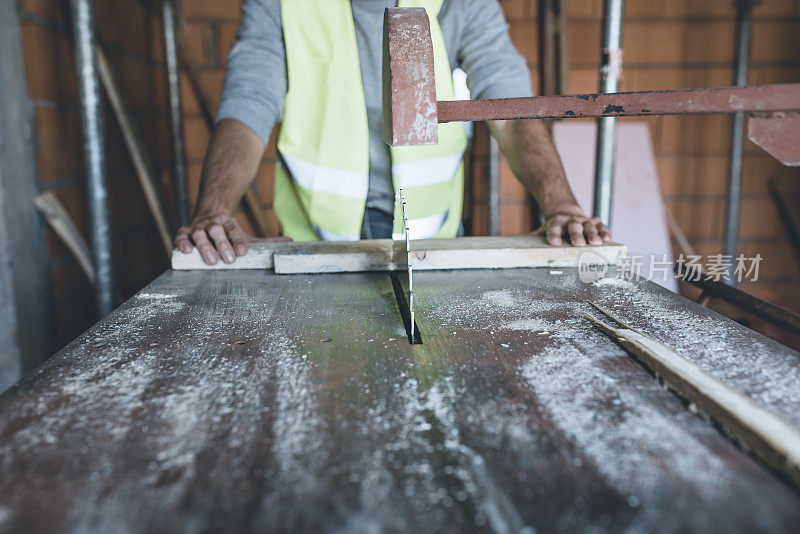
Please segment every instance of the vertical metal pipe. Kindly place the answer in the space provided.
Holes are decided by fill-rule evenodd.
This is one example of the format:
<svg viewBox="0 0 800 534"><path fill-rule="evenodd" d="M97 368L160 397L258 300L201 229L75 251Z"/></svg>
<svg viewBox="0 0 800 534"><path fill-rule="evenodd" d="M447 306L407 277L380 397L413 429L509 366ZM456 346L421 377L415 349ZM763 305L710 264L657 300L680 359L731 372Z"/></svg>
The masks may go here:
<svg viewBox="0 0 800 534"><path fill-rule="evenodd" d="M605 117L598 120L593 214L606 224L610 225L615 163L616 133L616 118ZM613 93L618 92L622 69L621 50L624 0L604 0L602 39L601 38L600 93Z"/></svg>
<svg viewBox="0 0 800 534"><path fill-rule="evenodd" d="M488 187L489 191L488 200L489 224L489 236L495 236L499 235L500 218L499 185L499 156L500 152L498 143L493 136L489 132L489 152L487 164L488 168Z"/></svg>
<svg viewBox="0 0 800 534"><path fill-rule="evenodd" d="M555 0L539 0L538 4L539 40L539 62L540 84L539 90L541 95L554 95L558 93L558 72L556 48L556 27Z"/></svg>
<svg viewBox="0 0 800 534"><path fill-rule="evenodd" d="M728 270L728 278L725 283L734 284L733 273L734 275L735 256L737 252L741 186L742 163L745 117L745 113L736 113L733 117L730 148L729 183L728 192L724 250L724 254L732 258ZM751 15L754 2L750 0L737 0L737 38L735 64L735 85L744 87L747 83L751 29Z"/></svg>
<svg viewBox="0 0 800 534"><path fill-rule="evenodd" d="M93 260L96 276L95 294L98 317L104 317L114 309L114 287L112 249L108 204L107 175L104 148L103 112L100 96L95 49L95 40L91 0L70 0L74 40L75 57L77 67L84 146L84 154L90 215Z"/></svg>
<svg viewBox="0 0 800 534"><path fill-rule="evenodd" d="M179 225L184 226L189 223L189 204L187 186L187 172L180 87L179 68L176 28L176 7L175 0L163 0L162 5L167 84L169 104L169 113L171 136L173 184Z"/></svg>

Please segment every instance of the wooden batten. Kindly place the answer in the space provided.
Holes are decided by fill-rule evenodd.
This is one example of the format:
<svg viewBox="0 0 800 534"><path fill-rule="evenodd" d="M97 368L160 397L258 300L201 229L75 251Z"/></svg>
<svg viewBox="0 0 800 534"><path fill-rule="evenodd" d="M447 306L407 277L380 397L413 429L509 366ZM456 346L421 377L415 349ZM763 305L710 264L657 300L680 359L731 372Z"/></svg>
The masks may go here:
<svg viewBox="0 0 800 534"><path fill-rule="evenodd" d="M416 240L411 243L414 270L485 269L542 267L562 268L577 267L581 261L617 265L626 252L625 245L611 243L600 246L575 247L571 246L550 246L539 236L518 236L514 237L472 237L449 239ZM251 244L249 253L230 265L219 262L213 266L206 265L196 250L189 254L184 254L177 250L173 252L172 265L175 270L220 269L273 269L279 274L388 271L407 268L404 242L384 239L353 242L305 242L301 243L255 242Z"/></svg>

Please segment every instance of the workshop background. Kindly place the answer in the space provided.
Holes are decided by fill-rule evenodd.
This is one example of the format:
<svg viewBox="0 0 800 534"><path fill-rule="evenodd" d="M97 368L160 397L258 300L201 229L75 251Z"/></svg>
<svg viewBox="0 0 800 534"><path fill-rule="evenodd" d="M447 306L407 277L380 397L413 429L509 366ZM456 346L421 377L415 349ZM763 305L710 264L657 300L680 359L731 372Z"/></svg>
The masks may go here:
<svg viewBox="0 0 800 534"><path fill-rule="evenodd" d="M18 135L26 135L25 121L30 121L35 164L31 175L37 192L52 191L87 239L90 233L84 173L78 89L67 2L56 0L23 0L18 3L27 109ZM736 10L732 0L627 0L624 25L623 91L733 85ZM666 206L699 254L722 253L729 154L731 117L725 116L643 118L651 128L661 189ZM174 215L170 169L170 143L160 3L143 0L98 0L94 2L97 29L159 173L166 207ZM764 256L759 282L741 286L747 291L794 310L800 310L800 265L765 184L772 175L800 178L800 169L785 168L748 141L745 145L739 251ZM105 124L115 276L119 297L126 298L161 274L169 265L114 115L106 102ZM24 240L47 268L44 305L49 311L52 339L40 340L52 354L95 322L93 291L81 268L57 235L40 220ZM227 54L236 34L243 0L183 0L179 26L203 87L216 107L219 101ZM800 0L766 0L754 9L749 84L800 82ZM597 92L602 0L571 0L569 4L567 93ZM210 135L195 93L185 73L181 79L190 200L196 199L203 157ZM503 0L513 42L528 61L535 89L539 87L537 8L535 0ZM500 234L512 235L532 231L530 207L523 189L503 164L500 174ZM484 129L478 128L472 160L469 212L471 232L480 236L487 233ZM256 182L257 197L274 233L279 229L271 208L275 150L274 139L264 157ZM237 217L247 232L254 233L249 216L244 211Z"/></svg>

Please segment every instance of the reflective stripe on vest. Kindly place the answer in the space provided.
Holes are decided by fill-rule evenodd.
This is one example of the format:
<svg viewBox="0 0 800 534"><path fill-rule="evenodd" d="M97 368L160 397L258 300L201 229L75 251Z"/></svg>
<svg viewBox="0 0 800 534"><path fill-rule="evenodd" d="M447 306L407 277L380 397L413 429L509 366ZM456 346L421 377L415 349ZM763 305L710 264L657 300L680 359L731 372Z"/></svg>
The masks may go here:
<svg viewBox="0 0 800 534"><path fill-rule="evenodd" d="M282 19L287 61L288 89L278 144L280 162L276 169L275 210L284 234L297 241L322 240L356 240L360 238L369 183L369 133L357 41L350 0L282 0ZM463 192L463 155L467 140L459 122L439 125L439 144L434 146L391 148L394 189L403 186L409 212L409 224L413 238L454 237L460 227ZM452 74L437 16L444 0L400 0L399 7L425 7L430 16L438 100L454 99ZM400 231L402 218L395 215L395 233Z"/></svg>

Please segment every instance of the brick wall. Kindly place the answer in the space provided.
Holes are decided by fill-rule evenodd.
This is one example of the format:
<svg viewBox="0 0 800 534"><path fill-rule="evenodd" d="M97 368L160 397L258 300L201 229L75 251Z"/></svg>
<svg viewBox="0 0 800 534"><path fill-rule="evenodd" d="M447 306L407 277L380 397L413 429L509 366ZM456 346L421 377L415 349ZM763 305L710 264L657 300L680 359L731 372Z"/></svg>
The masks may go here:
<svg viewBox="0 0 800 534"><path fill-rule="evenodd" d="M77 82L69 24L68 2L53 0L25 0L20 3L23 47L29 96L35 115L36 148L39 190L49 190L56 195L87 239L89 232ZM157 169L167 178L169 163L168 129L162 55L161 24L158 15L148 2L137 0L96 0L94 4L99 33L108 45L109 59L127 96ZM106 103L105 124L113 250L117 287L121 298L126 298L164 271L168 265L114 116ZM57 236L48 227L46 236L56 329L55 340L59 348L94 323L92 289L75 260Z"/></svg>
<svg viewBox="0 0 800 534"><path fill-rule="evenodd" d="M205 94L211 98L215 111L220 106L222 81L224 77L227 57L239 27L242 0L183 0L182 31L189 49L190 60L196 65ZM185 129L187 140L188 178L190 201L194 204L198 195L203 160L208 142L209 136L200 108L187 76L183 75L182 84L185 118ZM270 225L271 235L279 235L279 225L272 209L275 162L277 158L276 139L273 133L254 183L260 203ZM256 235L252 223L246 213L240 210L237 214L237 221L250 235Z"/></svg>
<svg viewBox="0 0 800 534"><path fill-rule="evenodd" d="M623 91L724 85L731 84L735 32L732 0L627 0ZM21 5L29 93L37 116L39 187L51 190L64 202L84 233L88 234L75 71L63 0L22 0ZM725 117L648 118L655 145L660 182L665 202L698 251L704 254L721 252L722 246L730 119ZM155 2L144 0L95 0L97 24L111 48L110 57L131 102L154 159L163 176L168 197L168 134L163 74L161 27ZM750 143L746 143L740 248L747 254L759 252L765 257L761 282L746 289L788 306L800 302L800 270L765 188L766 178L776 175L800 177L797 170L783 168ZM115 261L121 297L126 297L168 267L113 115L106 116ZM754 12L751 83L800 82L800 0L766 0ZM226 57L238 27L242 0L183 0L183 32L206 92L218 106ZM50 269L58 326L58 339L62 345L91 324L91 290L75 262L57 238L49 232ZM596 92L602 0L570 0L568 92ZM191 201L196 198L209 133L187 79L182 79ZM515 44L528 60L535 88L539 83L535 0L502 0ZM501 234L529 232L531 219L526 194L504 163L501 174ZM278 230L271 203L275 155L274 137L261 164L255 186L274 233ZM486 234L486 201L480 172L473 172L472 230L477 234ZM483 164L486 151L480 124L471 156L473 170ZM237 214L240 224L253 234L252 225L244 213Z"/></svg>
<svg viewBox="0 0 800 534"><path fill-rule="evenodd" d="M633 91L731 85L734 77L735 11L733 0L627 0L624 30L624 76L620 90ZM668 117L647 119L653 138L660 184L665 204L700 255L722 253L723 244L731 118L724 116ZM743 286L746 290L789 307L800 309L800 268L765 185L770 176L788 176L800 179L800 169L783 167L749 141L745 141L739 251L748 255L759 253L764 257L760 282ZM800 0L766 0L754 9L749 84L800 82ZM597 92L602 0L569 0L569 69L567 93ZM530 64L534 86L538 88L538 64L536 6L535 0L502 0L514 43ZM501 173L501 234L513 234L528 230L530 217L525 196L505 164ZM477 195L475 209L477 231L485 224L485 199ZM477 152L479 165L484 152L480 146Z"/></svg>

